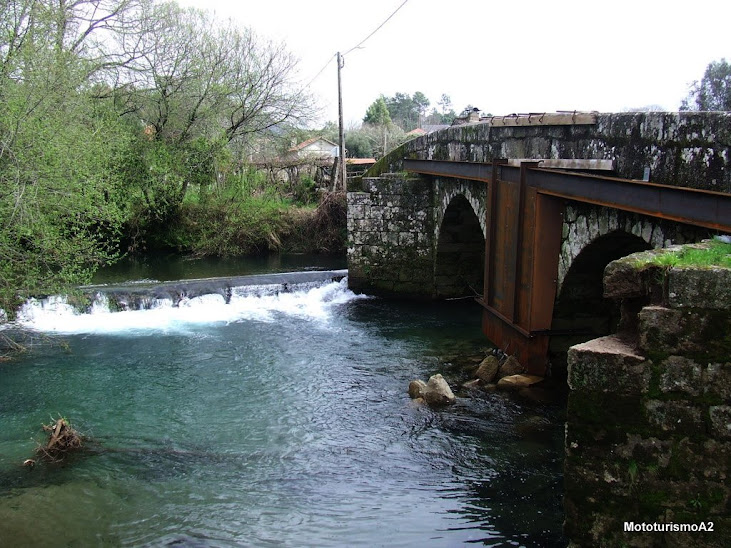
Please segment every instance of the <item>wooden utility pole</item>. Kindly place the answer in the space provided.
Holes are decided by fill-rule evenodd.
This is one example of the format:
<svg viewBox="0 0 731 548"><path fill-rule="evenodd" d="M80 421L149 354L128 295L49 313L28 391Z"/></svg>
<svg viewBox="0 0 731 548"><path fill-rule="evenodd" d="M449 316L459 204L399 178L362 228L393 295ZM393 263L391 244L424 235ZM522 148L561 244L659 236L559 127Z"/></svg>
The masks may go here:
<svg viewBox="0 0 731 548"><path fill-rule="evenodd" d="M336 190L338 186L338 182L341 182L342 188L344 192L347 192L347 180L345 156L345 143L344 136L343 113L341 74L341 70L344 66L344 58L338 51L337 56L338 74L338 98L339 120L339 160L335 186Z"/></svg>

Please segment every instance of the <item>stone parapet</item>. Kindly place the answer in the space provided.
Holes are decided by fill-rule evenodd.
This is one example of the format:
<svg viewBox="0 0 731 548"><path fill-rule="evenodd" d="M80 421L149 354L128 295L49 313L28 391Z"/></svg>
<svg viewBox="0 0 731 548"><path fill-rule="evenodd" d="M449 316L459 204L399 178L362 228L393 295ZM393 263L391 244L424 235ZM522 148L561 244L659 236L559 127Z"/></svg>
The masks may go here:
<svg viewBox="0 0 731 548"><path fill-rule="evenodd" d="M731 484L728 472L731 461L731 301L729 294L731 270L722 268L661 268L648 261L648 253L639 253L611 263L605 271L605 294L628 301L642 302L642 306L625 306L638 317L622 323L632 330L572 347L568 356L568 379L571 390L567 415L565 481L566 534L574 546L685 546L718 547L731 545ZM712 524L713 531L688 532L670 525L669 532L625 531L625 523L640 524Z"/></svg>
<svg viewBox="0 0 731 548"><path fill-rule="evenodd" d="M369 173L374 176L384 172L402 170L404 158L460 161L487 162L500 158L583 159L613 160L618 177L643 180L647 175L652 182L726 192L731 192L731 112L650 112L646 113L596 113L590 120L579 118L572 124L539 123L540 115L524 120L521 125L496 125L487 121L456 126L411 140L379 160Z"/></svg>

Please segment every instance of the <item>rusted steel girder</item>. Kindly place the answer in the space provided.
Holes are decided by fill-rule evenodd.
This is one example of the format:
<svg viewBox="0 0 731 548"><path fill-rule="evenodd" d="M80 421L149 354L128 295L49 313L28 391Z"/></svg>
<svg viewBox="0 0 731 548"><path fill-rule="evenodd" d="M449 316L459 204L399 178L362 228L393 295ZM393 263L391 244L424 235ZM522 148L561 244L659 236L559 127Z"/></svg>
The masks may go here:
<svg viewBox="0 0 731 548"><path fill-rule="evenodd" d="M515 354L531 373L544 375L556 292L558 261L561 243L562 217L565 200L574 200L731 233L731 194L655 184L639 181L541 168L539 162L524 162L518 167L508 165L506 160L499 160L490 164L465 162L414 160L404 159L404 168L409 171L436 176L488 182L486 207L485 278L483 297L479 301L484 308L483 331L489 339L507 351Z"/></svg>
<svg viewBox="0 0 731 548"><path fill-rule="evenodd" d="M540 163L529 167L526 185L537 189L539 193L636 213L725 232L731 232L731 194L712 191L666 185L635 180L541 168ZM490 182L491 164L467 162L416 160L404 159L404 170L438 176ZM517 181L520 167L513 167L514 173L506 178Z"/></svg>

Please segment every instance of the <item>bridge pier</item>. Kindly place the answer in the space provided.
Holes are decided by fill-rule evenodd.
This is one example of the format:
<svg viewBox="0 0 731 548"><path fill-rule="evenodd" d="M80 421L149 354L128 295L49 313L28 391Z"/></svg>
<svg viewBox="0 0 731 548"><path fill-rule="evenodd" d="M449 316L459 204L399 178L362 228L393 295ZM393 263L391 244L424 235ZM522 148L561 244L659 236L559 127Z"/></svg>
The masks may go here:
<svg viewBox="0 0 731 548"><path fill-rule="evenodd" d="M376 178L364 178L360 187L348 192L348 256L349 286L354 290L376 295L426 299L433 299L435 291L434 270L435 259L433 186L423 179L396 174L389 174Z"/></svg>

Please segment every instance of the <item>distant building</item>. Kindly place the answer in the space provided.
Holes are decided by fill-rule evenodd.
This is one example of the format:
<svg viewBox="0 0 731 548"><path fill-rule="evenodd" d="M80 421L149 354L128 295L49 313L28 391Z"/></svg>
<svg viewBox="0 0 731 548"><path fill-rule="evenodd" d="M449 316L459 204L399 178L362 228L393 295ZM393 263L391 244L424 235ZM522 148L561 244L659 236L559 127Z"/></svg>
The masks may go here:
<svg viewBox="0 0 731 548"><path fill-rule="evenodd" d="M311 159L331 159L339 156L339 148L337 144L329 140L322 137L314 137L294 146L287 151L286 157L288 160Z"/></svg>
<svg viewBox="0 0 731 548"><path fill-rule="evenodd" d="M458 117L452 122L452 125L460 125L470 123L475 123L481 121L481 113L480 109L475 107L470 110L465 111Z"/></svg>
<svg viewBox="0 0 731 548"><path fill-rule="evenodd" d="M406 137L410 139L422 136L423 135L428 134L426 130L421 128L417 128L415 129L410 131L405 134Z"/></svg>
<svg viewBox="0 0 731 548"><path fill-rule="evenodd" d="M450 127L450 125L444 124L431 124L429 125L424 125L420 127L406 133L405 136L410 139L422 136L437 131Z"/></svg>
<svg viewBox="0 0 731 548"><path fill-rule="evenodd" d="M428 134L445 129L450 127L450 124L426 124L422 126L422 128Z"/></svg>
<svg viewBox="0 0 731 548"><path fill-rule="evenodd" d="M377 162L374 158L346 158L347 172L348 179L357 176L361 176L371 167Z"/></svg>

